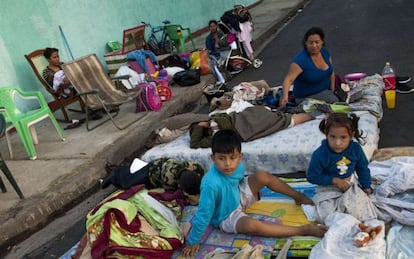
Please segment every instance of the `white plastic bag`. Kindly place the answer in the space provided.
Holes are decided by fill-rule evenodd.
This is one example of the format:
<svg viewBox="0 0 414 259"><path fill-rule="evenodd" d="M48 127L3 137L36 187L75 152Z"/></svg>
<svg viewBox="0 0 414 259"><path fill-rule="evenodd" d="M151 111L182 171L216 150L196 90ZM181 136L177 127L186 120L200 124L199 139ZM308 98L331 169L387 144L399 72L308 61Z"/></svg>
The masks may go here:
<svg viewBox="0 0 414 259"><path fill-rule="evenodd" d="M360 230L358 226L361 222L352 216L344 213L331 213L326 218L326 224L329 228L322 240L313 248L309 256L309 259L314 259L359 258L380 259L384 259L386 254L386 246L384 230L384 221L374 220L376 219L365 221L364 224L370 226L382 225L382 230L375 239L370 241L366 247L357 247L354 243L353 238Z"/></svg>
<svg viewBox="0 0 414 259"><path fill-rule="evenodd" d="M128 75L131 77L128 79L121 80L121 81L125 88L130 89L132 89L139 84L142 83L146 82L144 73L139 74L135 71L131 69L127 66L126 65L122 65L118 70L114 76L116 76L114 77Z"/></svg>

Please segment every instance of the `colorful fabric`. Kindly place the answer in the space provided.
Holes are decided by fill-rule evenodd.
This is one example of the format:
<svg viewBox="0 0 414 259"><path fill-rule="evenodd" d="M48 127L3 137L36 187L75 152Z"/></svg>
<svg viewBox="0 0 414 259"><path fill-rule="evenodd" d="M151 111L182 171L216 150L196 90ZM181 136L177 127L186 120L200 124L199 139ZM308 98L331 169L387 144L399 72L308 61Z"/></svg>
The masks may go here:
<svg viewBox="0 0 414 259"><path fill-rule="evenodd" d="M296 237L291 237L292 241L292 243L289 248L287 255L289 257L308 257L313 247L321 241L321 239L316 237L306 236L294 236ZM277 240L275 247L275 251L279 252L287 241L288 240L284 238Z"/></svg>
<svg viewBox="0 0 414 259"><path fill-rule="evenodd" d="M88 242L92 248L92 258L137 258L137 256L141 256L145 258L168 258L172 256L173 251L181 248L184 240L174 214L170 210L148 194L143 185L138 185L124 191L118 191L103 201L87 215L86 225Z"/></svg>
<svg viewBox="0 0 414 259"><path fill-rule="evenodd" d="M152 185L163 188L168 191L169 190L174 190L178 189L178 185L181 174L184 170L188 170L194 172L200 176L200 178L204 176L205 169L197 162L189 160L183 161L171 158L162 158L153 160L149 164L149 179Z"/></svg>
<svg viewBox="0 0 414 259"><path fill-rule="evenodd" d="M158 60L157 58L153 52L149 50L135 50L128 53L127 54L127 58L130 60L136 60L137 63L143 68L146 73L149 73L149 67L147 63L146 64L146 60L147 56L150 60L152 62L157 64L158 67L159 63L158 65Z"/></svg>
<svg viewBox="0 0 414 259"><path fill-rule="evenodd" d="M219 248L225 251L233 251L241 248L246 244L253 246L264 245L263 254L265 258L270 258L278 253L280 245L287 239L282 239L267 237L245 235L243 234L228 234L213 226L209 225L201 239L200 244L200 249L195 258L198 259L205 258L210 253ZM265 222L281 225L288 225L295 226L307 224L312 224L306 218L299 206L294 204L293 200L287 201L271 200L273 201L259 201L251 205L247 210L249 217ZM306 257L310 252L313 246L311 245L312 241L299 241L302 237L298 236L298 241L293 244L300 243L288 251L288 256ZM198 207L194 206L186 206L183 213L182 223L191 222L196 212ZM306 240L314 240L315 244L320 240L319 238L303 237ZM174 253L173 258L182 258L179 251Z"/></svg>
<svg viewBox="0 0 414 259"><path fill-rule="evenodd" d="M271 216L272 218L276 218L280 220L281 224L289 226L300 226L305 225L310 223L307 218L303 212L300 206L297 205L288 201L261 201L253 203L248 209L247 207L246 213L251 214L258 214L262 215Z"/></svg>

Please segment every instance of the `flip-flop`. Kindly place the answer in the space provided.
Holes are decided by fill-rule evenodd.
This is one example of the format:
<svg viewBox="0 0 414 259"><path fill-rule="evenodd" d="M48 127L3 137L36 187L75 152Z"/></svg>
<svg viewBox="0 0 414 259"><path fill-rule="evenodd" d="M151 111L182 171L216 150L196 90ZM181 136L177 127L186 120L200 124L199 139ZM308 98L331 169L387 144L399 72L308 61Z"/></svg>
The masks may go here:
<svg viewBox="0 0 414 259"><path fill-rule="evenodd" d="M90 114L89 117L90 120L98 120L102 118L103 116L97 112L94 112Z"/></svg>
<svg viewBox="0 0 414 259"><path fill-rule="evenodd" d="M72 124L67 125L64 129L64 130L73 129L78 127L82 125L81 124L79 121L75 121L77 122L73 122Z"/></svg>

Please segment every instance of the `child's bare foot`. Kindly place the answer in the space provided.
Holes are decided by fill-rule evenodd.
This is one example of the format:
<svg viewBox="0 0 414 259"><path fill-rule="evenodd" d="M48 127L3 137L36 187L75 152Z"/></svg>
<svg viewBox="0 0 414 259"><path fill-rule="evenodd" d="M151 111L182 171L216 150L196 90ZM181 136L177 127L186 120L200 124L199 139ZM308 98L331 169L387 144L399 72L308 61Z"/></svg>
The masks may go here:
<svg viewBox="0 0 414 259"><path fill-rule="evenodd" d="M324 225L319 225L321 224L315 225L310 224L308 225L303 226L305 234L306 235L319 237L323 237L325 233L328 229L328 227Z"/></svg>

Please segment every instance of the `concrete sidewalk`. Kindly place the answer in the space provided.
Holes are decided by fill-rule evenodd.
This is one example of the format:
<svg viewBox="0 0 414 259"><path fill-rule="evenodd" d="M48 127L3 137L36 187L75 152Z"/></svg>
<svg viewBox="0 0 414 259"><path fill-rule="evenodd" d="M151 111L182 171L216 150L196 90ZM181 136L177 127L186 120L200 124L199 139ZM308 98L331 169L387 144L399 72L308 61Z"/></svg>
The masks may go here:
<svg viewBox="0 0 414 259"><path fill-rule="evenodd" d="M89 133L84 126L65 131L66 142L61 142L51 123L47 121L35 127L40 142L36 147L38 158L34 161L29 160L17 133L12 136L12 146L15 157L10 160L6 140L1 138L0 145L0 151L8 166L26 198L21 200L5 177L1 177L6 185L8 192L0 194L0 257L12 249L18 243L45 226L51 221L98 190L98 179L106 175L105 164L120 164L126 159L133 158L139 151L144 149L152 131L160 127L162 120L179 113L196 111L205 104L205 99L202 94L202 89L205 84L213 81L214 77L210 75L203 78L203 82L196 86L185 88L173 86L173 97L171 101L164 103L162 110L158 112L134 113L134 103L121 106L121 112L117 119L126 122L136 116L142 116L141 120L124 130L118 131L110 121ZM251 9L255 29L252 33L254 41L253 45L256 56L274 34L310 0L262 0ZM200 48L204 47L205 33L195 39L196 47ZM57 112L56 117L62 116Z"/></svg>

